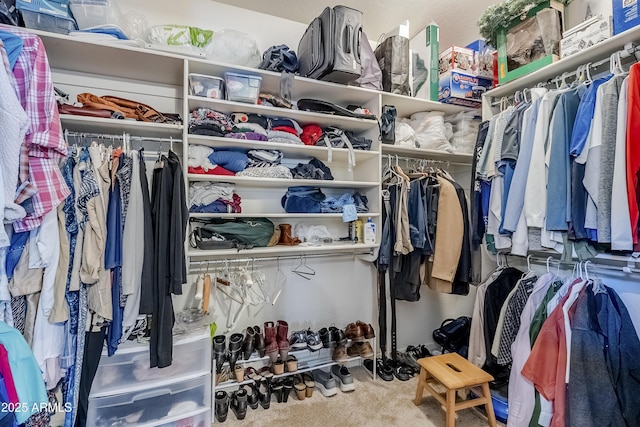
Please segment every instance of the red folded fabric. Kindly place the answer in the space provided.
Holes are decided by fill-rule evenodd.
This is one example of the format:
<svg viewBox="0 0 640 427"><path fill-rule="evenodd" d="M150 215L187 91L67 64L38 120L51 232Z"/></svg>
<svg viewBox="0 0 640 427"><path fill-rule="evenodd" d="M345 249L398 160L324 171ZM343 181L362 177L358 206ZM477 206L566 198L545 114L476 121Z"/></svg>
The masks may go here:
<svg viewBox="0 0 640 427"><path fill-rule="evenodd" d="M299 136L299 134L297 130L295 128L287 126L277 126L273 128L272 129L272 130L277 131L282 131L286 132Z"/></svg>
<svg viewBox="0 0 640 427"><path fill-rule="evenodd" d="M188 167L188 173L193 174L219 175L232 176L236 174L220 166L217 166L212 169L206 171L201 167Z"/></svg>

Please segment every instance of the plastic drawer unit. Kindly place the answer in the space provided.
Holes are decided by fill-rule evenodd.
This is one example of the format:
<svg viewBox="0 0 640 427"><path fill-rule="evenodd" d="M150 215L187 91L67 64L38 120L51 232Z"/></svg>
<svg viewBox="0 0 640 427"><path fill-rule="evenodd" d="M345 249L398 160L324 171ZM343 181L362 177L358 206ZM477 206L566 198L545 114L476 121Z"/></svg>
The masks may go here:
<svg viewBox="0 0 640 427"><path fill-rule="evenodd" d="M106 427L132 425L141 427L185 425L180 421L196 418L200 415L208 422L210 415L211 393L210 375L164 385L153 386L151 383L146 389L128 390L123 388L121 394L101 397L90 396L87 420L87 425L98 427ZM187 422L187 425L198 425Z"/></svg>
<svg viewBox="0 0 640 427"><path fill-rule="evenodd" d="M179 336L174 336L173 361L171 366L164 368L149 368L149 345L131 342L121 345L113 357L108 357L105 351L102 355L95 379L92 386L91 395L96 396L105 396L122 393L122 389L147 389L154 384L180 381L200 375L205 375L211 371L211 341L208 329L200 329L187 335Z"/></svg>

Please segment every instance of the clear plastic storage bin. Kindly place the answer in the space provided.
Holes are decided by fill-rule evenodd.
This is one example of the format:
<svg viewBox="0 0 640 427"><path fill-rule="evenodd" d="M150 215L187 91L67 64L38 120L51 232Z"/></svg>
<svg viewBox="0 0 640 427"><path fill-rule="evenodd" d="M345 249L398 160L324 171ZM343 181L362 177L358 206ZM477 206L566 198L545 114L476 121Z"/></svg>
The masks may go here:
<svg viewBox="0 0 640 427"><path fill-rule="evenodd" d="M21 10L22 15L25 23L26 28L41 30L54 33L65 34L65 35L76 29L76 24L74 20L65 17L52 15L26 10Z"/></svg>
<svg viewBox="0 0 640 427"><path fill-rule="evenodd" d="M107 357L106 352L102 355L95 379L90 393L94 396L103 396L120 393L125 389L145 389L156 386L157 384L186 377L207 373L211 370L211 340L207 330L201 329L196 333L174 337L173 361L171 366L164 368L150 368L149 346L135 343L128 343L121 345L113 357Z"/></svg>
<svg viewBox="0 0 640 427"><path fill-rule="evenodd" d="M215 99L224 99L224 79L217 77L199 74L191 73L189 75L189 90L191 95Z"/></svg>
<svg viewBox="0 0 640 427"><path fill-rule="evenodd" d="M235 101L255 104L257 103L260 91L262 77L253 75L229 72L225 72L226 94L226 98L231 101Z"/></svg>
<svg viewBox="0 0 640 427"><path fill-rule="evenodd" d="M104 4L93 2L83 2L81 3L71 2L70 7L79 29L85 29L98 26L111 25L121 26L121 16L120 12L116 6L108 4Z"/></svg>
<svg viewBox="0 0 640 427"><path fill-rule="evenodd" d="M89 396L89 405L87 417L87 425L95 427L104 427L134 425L139 427L164 426L180 425L178 421L201 411L206 414L211 404L211 391L210 374L189 380L158 387L134 391L128 391L123 388L121 394L102 397Z"/></svg>

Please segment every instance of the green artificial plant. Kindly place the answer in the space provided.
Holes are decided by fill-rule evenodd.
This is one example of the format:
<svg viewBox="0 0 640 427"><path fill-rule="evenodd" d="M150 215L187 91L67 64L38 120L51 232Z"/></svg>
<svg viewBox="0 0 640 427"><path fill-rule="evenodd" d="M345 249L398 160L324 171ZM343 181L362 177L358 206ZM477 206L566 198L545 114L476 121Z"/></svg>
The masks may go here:
<svg viewBox="0 0 640 427"><path fill-rule="evenodd" d="M480 33L489 45L496 47L496 35L499 28L507 28L513 20L521 16L525 16L530 9L548 0L507 0L501 3L496 4L487 8L477 23L479 28ZM571 0L555 0L567 7Z"/></svg>

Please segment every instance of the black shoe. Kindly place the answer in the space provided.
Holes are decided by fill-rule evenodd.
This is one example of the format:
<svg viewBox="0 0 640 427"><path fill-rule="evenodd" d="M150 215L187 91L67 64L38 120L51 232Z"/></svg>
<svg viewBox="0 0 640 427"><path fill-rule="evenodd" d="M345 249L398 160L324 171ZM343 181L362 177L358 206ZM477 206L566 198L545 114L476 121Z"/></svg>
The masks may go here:
<svg viewBox="0 0 640 427"><path fill-rule="evenodd" d="M247 411L247 392L245 388L241 388L233 393L230 404L229 405L233 411L235 415L238 420L242 420L245 418Z"/></svg>
<svg viewBox="0 0 640 427"><path fill-rule="evenodd" d="M218 422L222 422L226 421L228 413L229 403L229 398L228 394L224 391L217 391L215 394L215 412L216 418Z"/></svg>
<svg viewBox="0 0 640 427"><path fill-rule="evenodd" d="M248 327L245 334L244 341L242 347L243 357L245 360L249 360L254 350L255 340L255 332L253 327Z"/></svg>
<svg viewBox="0 0 640 427"><path fill-rule="evenodd" d="M376 369L376 375L380 378L385 381L393 381L394 377L393 372L387 365L383 363L381 359L375 359ZM373 371L374 361L373 359L365 359L363 363L364 367L373 375Z"/></svg>
<svg viewBox="0 0 640 427"><path fill-rule="evenodd" d="M243 338L242 334L236 333L231 335L229 339L228 351L228 360L230 367L231 372L234 372L235 368L235 364L239 357L242 349Z"/></svg>
<svg viewBox="0 0 640 427"><path fill-rule="evenodd" d="M333 346L335 346L335 342L333 339L333 335L327 328L323 328L319 330L319 334L323 344L324 349L325 348L329 348Z"/></svg>
<svg viewBox="0 0 640 427"><path fill-rule="evenodd" d="M218 335L213 338L213 353L216 366L216 372L221 374L222 367L224 363L227 359L226 346L226 335Z"/></svg>
<svg viewBox="0 0 640 427"><path fill-rule="evenodd" d="M246 388L247 394L247 402L250 408L254 410L258 409L259 400L258 387L255 382L251 384L245 386L242 388Z"/></svg>
<svg viewBox="0 0 640 427"><path fill-rule="evenodd" d="M282 403L283 395L283 385L282 380L278 379L274 381L273 381L271 385L271 389L273 393L276 397L276 399L278 403Z"/></svg>
<svg viewBox="0 0 640 427"><path fill-rule="evenodd" d="M335 327L336 326L331 326L329 329L332 335L332 339L335 343L338 346L346 344L347 340L347 338L343 330Z"/></svg>
<svg viewBox="0 0 640 427"><path fill-rule="evenodd" d="M412 368L401 362L396 360L388 359L382 363L392 370L393 374L398 380L403 381L407 381L413 377L414 373Z"/></svg>
<svg viewBox="0 0 640 427"><path fill-rule="evenodd" d="M294 385L294 381L292 377L286 377L283 381L283 389L282 393L283 395L282 402L286 403L288 400L289 394L290 394L292 390Z"/></svg>
<svg viewBox="0 0 640 427"><path fill-rule="evenodd" d="M260 405L265 409L267 409L270 407L271 397L271 386L265 381L260 381L257 388L257 391Z"/></svg>

